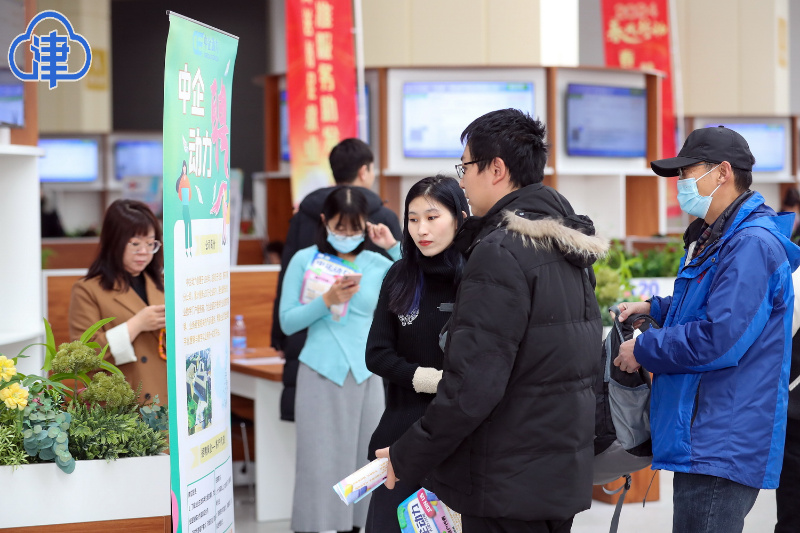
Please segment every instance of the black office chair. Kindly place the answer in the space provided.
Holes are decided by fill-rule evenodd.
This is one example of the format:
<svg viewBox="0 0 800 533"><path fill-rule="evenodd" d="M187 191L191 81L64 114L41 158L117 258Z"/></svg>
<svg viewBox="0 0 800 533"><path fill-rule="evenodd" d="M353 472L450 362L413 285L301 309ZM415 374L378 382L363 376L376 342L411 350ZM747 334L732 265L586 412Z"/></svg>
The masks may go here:
<svg viewBox="0 0 800 533"><path fill-rule="evenodd" d="M231 439L242 441L244 456L244 462L239 471L243 475L249 475L250 480L248 484L249 494L249 502L255 502L254 462L251 457L248 435L248 431L254 431L254 425L253 420L234 411L235 407L233 404L231 410ZM234 430L238 427L239 431Z"/></svg>

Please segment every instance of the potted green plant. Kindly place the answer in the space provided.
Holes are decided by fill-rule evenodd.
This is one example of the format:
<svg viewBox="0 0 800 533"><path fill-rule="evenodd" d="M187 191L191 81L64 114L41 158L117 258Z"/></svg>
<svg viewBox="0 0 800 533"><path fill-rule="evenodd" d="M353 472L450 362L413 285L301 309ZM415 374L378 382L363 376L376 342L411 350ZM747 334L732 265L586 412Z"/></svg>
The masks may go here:
<svg viewBox="0 0 800 533"><path fill-rule="evenodd" d="M604 327L609 327L613 324L607 308L615 304L632 298L632 287L631 283L633 266L637 263L638 259L630 256L626 253L622 244L618 241L613 241L606 256L600 260L594 263L593 267L596 279L595 294L600 309Z"/></svg>
<svg viewBox="0 0 800 533"><path fill-rule="evenodd" d="M28 345L12 360L0 354L0 486L13 487L20 494L37 494L36 498L0 499L0 511L4 526L16 527L169 515L169 456L162 454L167 448L167 411L156 398L147 404L138 404L138 393L132 389L119 369L103 358L108 346L102 348L90 339L110 318L98 322L85 331L77 341L56 345L49 323L45 320L45 342ZM16 367L18 360L32 346L44 346L45 357L41 375L19 373ZM87 507L82 499L88 493L118 495L120 502ZM49 502L46 506L36 505L42 501Z"/></svg>
<svg viewBox="0 0 800 533"><path fill-rule="evenodd" d="M631 265L631 272L632 276L630 282L635 296L646 299L653 295L666 296L672 293L676 276L684 253L683 243L676 240L671 240L656 248L645 250L636 254L637 261Z"/></svg>

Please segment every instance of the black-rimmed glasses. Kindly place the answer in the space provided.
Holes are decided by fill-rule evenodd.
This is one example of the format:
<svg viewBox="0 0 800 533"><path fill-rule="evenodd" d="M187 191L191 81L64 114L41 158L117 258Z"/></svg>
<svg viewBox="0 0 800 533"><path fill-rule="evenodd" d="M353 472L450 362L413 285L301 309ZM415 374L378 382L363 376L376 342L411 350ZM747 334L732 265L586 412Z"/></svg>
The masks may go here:
<svg viewBox="0 0 800 533"><path fill-rule="evenodd" d="M459 180L463 178L466 169L464 168L468 165L476 163L487 160L488 159L477 159L479 160L468 161L470 162L456 164L455 167L457 174Z"/></svg>

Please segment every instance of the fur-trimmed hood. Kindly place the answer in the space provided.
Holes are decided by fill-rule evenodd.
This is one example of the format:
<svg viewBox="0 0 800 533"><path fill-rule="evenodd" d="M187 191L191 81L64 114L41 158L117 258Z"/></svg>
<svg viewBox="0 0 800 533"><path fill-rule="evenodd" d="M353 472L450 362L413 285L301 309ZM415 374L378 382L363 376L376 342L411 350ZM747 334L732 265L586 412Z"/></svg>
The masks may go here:
<svg viewBox="0 0 800 533"><path fill-rule="evenodd" d="M583 268L588 267L608 252L609 246L609 241L594 234L594 228L592 222L588 217L580 215L571 215L561 218L555 218L521 210L505 210L503 214L504 225L508 231L520 236L525 246L529 246L535 249L547 249L558 248L570 262Z"/></svg>
<svg viewBox="0 0 800 533"><path fill-rule="evenodd" d="M462 226L455 239L454 245L468 256L477 244L490 233L501 228L505 231L520 237L524 245L546 250L559 249L570 263L581 268L587 268L606 254L609 248L609 241L595 235L595 229L590 217L576 214L566 198L550 187L538 183L523 187L507 195L495 204L484 217L470 217Z"/></svg>

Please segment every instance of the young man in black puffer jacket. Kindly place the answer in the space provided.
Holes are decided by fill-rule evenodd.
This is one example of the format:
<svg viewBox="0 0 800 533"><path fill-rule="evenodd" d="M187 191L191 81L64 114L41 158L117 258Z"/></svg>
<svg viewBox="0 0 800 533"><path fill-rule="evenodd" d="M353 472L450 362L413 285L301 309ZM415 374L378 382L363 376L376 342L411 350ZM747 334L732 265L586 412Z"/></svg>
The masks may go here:
<svg viewBox="0 0 800 533"><path fill-rule="evenodd" d="M273 348L283 353L286 360L283 375L284 390L282 394L280 406L280 416L282 420L294 421L294 402L297 371L299 366L298 356L306 341L306 329L287 337L281 329L279 322L279 305L284 272L295 252L316 243L322 205L334 187L327 187L311 192L303 199L291 220L281 259L281 272L279 276L277 292L274 304L271 338ZM388 227L396 239L400 240L402 235L397 215L385 206L379 196L370 189L375 181L374 166L374 157L369 145L357 138L349 138L342 141L332 149L329 158L334 179L337 185L352 185L360 187L367 198L369 211L369 222L376 224L381 223ZM368 249L389 257L386 251L370 243Z"/></svg>
<svg viewBox="0 0 800 533"><path fill-rule="evenodd" d="M390 457L389 488L396 478L430 488L445 503L462 514L464 533L534 531L569 532L575 514L591 506L595 397L592 386L599 365L602 330L600 312L593 290L592 263L607 252L609 242L594 235L593 225L587 217L576 215L567 200L554 190L541 184L547 153L544 124L517 110L509 109L487 113L468 126L461 137L466 144L458 170L474 216L465 223L455 240L468 258L457 296L444 357L444 372L436 396L424 416L392 446L378 451L378 457Z"/></svg>

